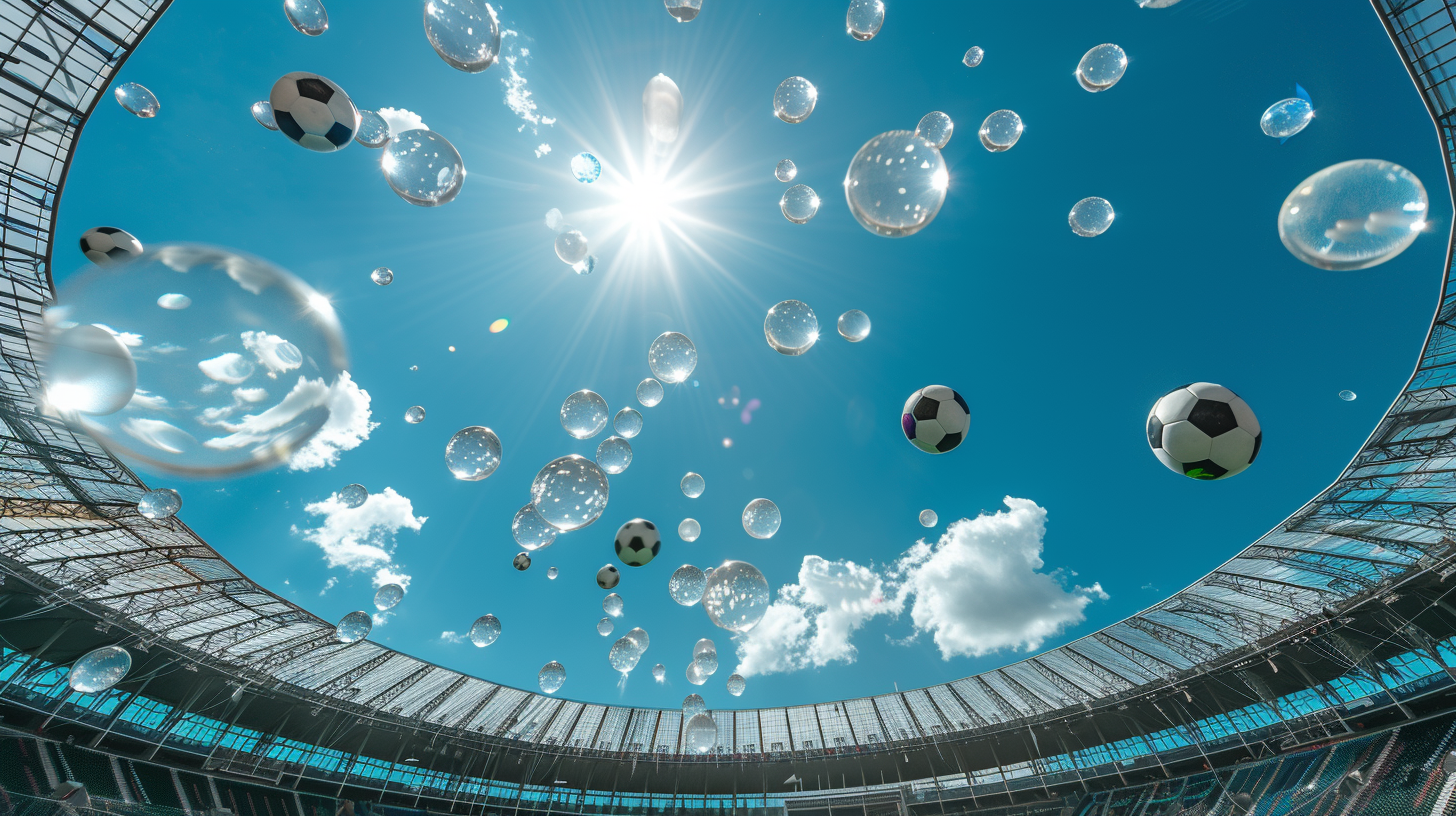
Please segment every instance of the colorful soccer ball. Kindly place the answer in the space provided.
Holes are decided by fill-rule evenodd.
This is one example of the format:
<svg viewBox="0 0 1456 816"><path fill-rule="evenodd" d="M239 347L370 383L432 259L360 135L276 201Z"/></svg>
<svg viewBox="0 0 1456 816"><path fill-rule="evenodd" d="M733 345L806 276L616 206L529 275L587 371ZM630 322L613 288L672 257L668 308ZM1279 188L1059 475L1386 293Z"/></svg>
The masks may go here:
<svg viewBox="0 0 1456 816"><path fill-rule="evenodd" d="M906 437L914 446L927 453L936 454L944 453L954 449L962 442L968 429L970 416L968 405L961 395L949 387L938 385L931 385L914 392L905 403L902 415L902 428Z"/></svg>

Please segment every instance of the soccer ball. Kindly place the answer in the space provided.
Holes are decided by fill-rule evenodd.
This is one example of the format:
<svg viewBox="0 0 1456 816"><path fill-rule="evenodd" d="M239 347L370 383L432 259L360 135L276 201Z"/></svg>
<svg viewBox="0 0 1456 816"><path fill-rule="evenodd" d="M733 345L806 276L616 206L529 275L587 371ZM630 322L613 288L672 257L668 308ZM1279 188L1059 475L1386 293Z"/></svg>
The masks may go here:
<svg viewBox="0 0 1456 816"><path fill-rule="evenodd" d="M528 553L524 552L519 552L514 558L512 563L515 569L519 571L524 571L530 568L532 561Z"/></svg>
<svg viewBox="0 0 1456 816"><path fill-rule="evenodd" d="M128 232L114 227L100 226L87 230L80 238L80 249L87 258L99 266L106 266L128 260L142 253L143 248L139 241Z"/></svg>
<svg viewBox="0 0 1456 816"><path fill-rule="evenodd" d="M608 564L600 568L596 576L596 580L600 588L609 590L615 588L618 584L620 580L620 572L614 565Z"/></svg>
<svg viewBox="0 0 1456 816"><path fill-rule="evenodd" d="M1198 382L1175 389L1158 400L1149 414L1146 425L1149 443L1155 455L1169 469L1195 479L1204 480L1223 479L1240 473L1252 463L1260 449L1262 438L1259 422L1247 403L1227 388L1212 383Z"/></svg>
<svg viewBox="0 0 1456 816"><path fill-rule="evenodd" d="M647 564L658 554L661 544L659 531L652 522L640 518L631 520L622 525L615 538L615 551L620 560L627 565L637 567Z"/></svg>
<svg viewBox="0 0 1456 816"><path fill-rule="evenodd" d="M278 129L294 142L315 152L332 152L348 146L360 126L360 114L347 94L337 85L324 77L306 72L293 72L281 77L272 87L269 97Z"/></svg>
<svg viewBox="0 0 1456 816"><path fill-rule="evenodd" d="M936 454L948 452L958 446L963 440L969 425L969 409L967 403L959 393L948 387L939 385L931 385L914 392L906 401L902 414L902 428L906 437L914 446L927 453Z"/></svg>

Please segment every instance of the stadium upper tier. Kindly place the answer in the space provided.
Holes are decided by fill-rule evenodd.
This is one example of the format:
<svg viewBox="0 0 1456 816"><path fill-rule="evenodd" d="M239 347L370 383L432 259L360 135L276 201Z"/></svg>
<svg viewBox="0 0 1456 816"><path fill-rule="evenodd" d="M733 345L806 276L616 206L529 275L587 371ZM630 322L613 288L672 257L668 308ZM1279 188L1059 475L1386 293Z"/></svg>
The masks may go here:
<svg viewBox="0 0 1456 816"><path fill-rule="evenodd" d="M168 703L178 718L203 710L230 728L397 760L425 745L450 744L465 765L488 748L499 772L505 756L643 755L643 761L685 763L680 711L624 708L556 699L471 677L368 642L339 644L332 625L250 581L178 520L145 520L134 507L146 486L96 444L36 409L42 307L52 298L51 263L55 211L80 131L102 91L169 1L0 0L0 170L5 178L0 240L0 350L0 568L7 577L0 637L42 666L62 665L101 643L125 644L138 660L122 692ZM891 782L913 755L919 775L996 766L1147 735L1309 689L1354 671L1383 683L1385 658L1415 649L1451 673L1434 643L1456 632L1456 611L1445 603L1442 581L1456 570L1450 519L1456 497L1456 294L1448 262L1436 315L1411 380L1337 481L1260 539L1192 585L1153 607L1063 647L952 683L872 697L783 708L712 712L720 732L715 756L769 764L793 755L893 752ZM1438 125L1449 171L1456 147L1449 123L1456 106L1447 53L1456 50L1456 18L1444 0L1374 0ZM485 758L470 773L488 773Z"/></svg>

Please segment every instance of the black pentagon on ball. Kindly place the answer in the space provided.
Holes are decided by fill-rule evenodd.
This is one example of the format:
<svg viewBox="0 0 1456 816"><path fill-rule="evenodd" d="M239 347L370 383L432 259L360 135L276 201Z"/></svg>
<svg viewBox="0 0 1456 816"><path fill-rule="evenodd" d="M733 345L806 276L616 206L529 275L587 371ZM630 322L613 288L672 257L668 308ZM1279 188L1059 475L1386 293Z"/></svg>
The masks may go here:
<svg viewBox="0 0 1456 816"><path fill-rule="evenodd" d="M275 122L280 131L294 141L300 140L306 135L303 129L289 113L285 111L274 110Z"/></svg>
<svg viewBox="0 0 1456 816"><path fill-rule="evenodd" d="M1262 431L1255 436L1253 449L1250 456L1249 461L1250 465L1253 462L1259 453L1262 441Z"/></svg>
<svg viewBox="0 0 1456 816"><path fill-rule="evenodd" d="M342 146L349 142L353 137L353 130L346 125L340 122L335 122L324 136L328 141L336 146Z"/></svg>
<svg viewBox="0 0 1456 816"><path fill-rule="evenodd" d="M922 396L916 403L912 411L914 419L919 420L931 420L936 418L938 413L939 403L937 400Z"/></svg>
<svg viewBox="0 0 1456 816"><path fill-rule="evenodd" d="M641 536L633 536L626 544L627 548L634 551L640 551L646 548L648 545Z"/></svg>
<svg viewBox="0 0 1456 816"><path fill-rule="evenodd" d="M296 84L299 96L317 101L324 104L328 103L335 92L327 83L318 78L307 77L296 80Z"/></svg>
<svg viewBox="0 0 1456 816"><path fill-rule="evenodd" d="M959 445L963 437L963 433L957 432L955 433L946 434L936 446L937 451L942 453L950 451Z"/></svg>
<svg viewBox="0 0 1456 816"><path fill-rule="evenodd" d="M1212 480L1220 478L1228 473L1227 469L1208 459L1182 464L1184 475L1201 480Z"/></svg>
<svg viewBox="0 0 1456 816"><path fill-rule="evenodd" d="M653 523L646 520L642 520L641 522L648 530L653 531L657 529Z"/></svg>
<svg viewBox="0 0 1456 816"><path fill-rule="evenodd" d="M968 417L970 413L968 405L963 398L958 392L953 391L952 393L954 401L961 407Z"/></svg>
<svg viewBox="0 0 1456 816"><path fill-rule="evenodd" d="M1158 417L1155 415L1149 417L1147 424L1147 433L1150 446L1154 449L1161 449L1161 438L1164 425Z"/></svg>
<svg viewBox="0 0 1456 816"><path fill-rule="evenodd" d="M1237 427L1238 423L1230 405L1225 402L1207 399L1199 399L1189 413L1188 421L1201 430L1211 439Z"/></svg>
<svg viewBox="0 0 1456 816"><path fill-rule="evenodd" d="M109 235L114 235L123 232L122 229L103 226L94 228L94 232Z"/></svg>

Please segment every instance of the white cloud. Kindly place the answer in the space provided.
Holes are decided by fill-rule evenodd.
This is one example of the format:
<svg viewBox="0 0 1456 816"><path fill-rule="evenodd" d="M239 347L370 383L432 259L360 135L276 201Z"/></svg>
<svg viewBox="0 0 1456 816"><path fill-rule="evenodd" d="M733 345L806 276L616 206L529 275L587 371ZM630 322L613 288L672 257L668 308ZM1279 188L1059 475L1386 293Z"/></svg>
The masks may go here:
<svg viewBox="0 0 1456 816"><path fill-rule="evenodd" d="M532 92L527 87L527 79L522 73L529 60L530 50L519 45L521 35L514 30L504 28L501 32L502 44L502 62L507 71L501 82L505 89L505 105L523 121L517 132L523 131L529 126L533 134L537 133L540 125L551 126L557 119L540 116Z"/></svg>
<svg viewBox="0 0 1456 816"><path fill-rule="evenodd" d="M263 388L237 388L231 393L238 402L255 403L265 400L268 396L267 390Z"/></svg>
<svg viewBox="0 0 1456 816"><path fill-rule="evenodd" d="M212 380L233 385L240 384L251 376L255 369L254 365L237 353L233 352L228 352L216 357L203 360L197 363L198 367L206 377Z"/></svg>
<svg viewBox="0 0 1456 816"><path fill-rule="evenodd" d="M830 561L814 555L804 557L796 582L783 587L759 624L747 634L736 636L739 675L748 676L792 671L857 660L853 634L876 616L898 617L908 607L915 634L930 632L943 658L977 656L1004 649L1030 651L1085 618L1083 610L1091 601L1108 597L1099 586L1066 588L1061 571L1043 572L1042 552L1046 511L1031 501L1006 497L1007 510L953 522L937 543L916 542L889 567L880 570L846 560Z"/></svg>
<svg viewBox="0 0 1456 816"><path fill-rule="evenodd" d="M371 422L370 395L353 382L348 372L342 372L329 393L327 403L330 414L323 426L304 446L294 453L289 462L290 470L310 470L335 465L341 453L358 447L380 423Z"/></svg>
<svg viewBox="0 0 1456 816"><path fill-rule="evenodd" d="M311 515L323 517L321 526L294 531L321 549L328 567L344 569L351 572L374 572L375 586L381 585L380 576L388 576L388 581L408 585L411 576L400 572L393 558L397 533L404 529L419 531L428 518L415 515L409 499L386 487L382 491L371 493L363 504L354 508L347 507L336 494L322 501L306 504L305 511ZM331 578L325 589L331 587L336 579Z"/></svg>
<svg viewBox="0 0 1456 816"><path fill-rule="evenodd" d="M303 355L296 346L284 338L261 331L246 331L241 333L241 340L245 349L253 353L257 360L268 369L267 373L270 378L276 379L278 374L300 368L303 362Z"/></svg>
<svg viewBox="0 0 1456 816"><path fill-rule="evenodd" d="M391 134L396 135L408 130L419 129L430 130L418 114L403 108L385 107L376 111L386 122L389 126Z"/></svg>
<svg viewBox="0 0 1456 816"><path fill-rule="evenodd" d="M339 580L337 576L330 576L326 581L319 593L319 596L322 597L331 589L336 586Z"/></svg>
<svg viewBox="0 0 1456 816"><path fill-rule="evenodd" d="M141 442L164 452L178 454L196 444L196 440L185 431L163 420L140 418L128 418L122 422L121 427L124 432Z"/></svg>
<svg viewBox="0 0 1456 816"><path fill-rule="evenodd" d="M536 158L539 158L549 154L553 148L547 143L542 142L534 151Z"/></svg>
<svg viewBox="0 0 1456 816"><path fill-rule="evenodd" d="M411 576L396 571L388 567L381 567L375 571L372 581L373 585L376 589L389 584L397 584L407 592L411 581Z"/></svg>
<svg viewBox="0 0 1456 816"><path fill-rule="evenodd" d="M453 631L447 630L441 633L439 640L445 643L457 644L465 642L466 636Z"/></svg>
<svg viewBox="0 0 1456 816"><path fill-rule="evenodd" d="M143 340L143 336L135 333L118 331L104 324L97 323L92 325L102 329L113 335L118 341L128 348L134 348L140 346Z"/></svg>

